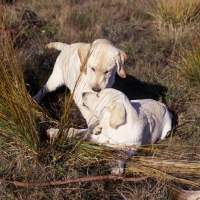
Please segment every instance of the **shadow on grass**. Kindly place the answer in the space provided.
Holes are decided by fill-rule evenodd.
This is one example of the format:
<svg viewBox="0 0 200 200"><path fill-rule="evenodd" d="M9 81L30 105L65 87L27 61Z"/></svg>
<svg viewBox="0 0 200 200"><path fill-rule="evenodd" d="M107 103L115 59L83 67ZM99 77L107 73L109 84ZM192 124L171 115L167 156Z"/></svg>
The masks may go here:
<svg viewBox="0 0 200 200"><path fill-rule="evenodd" d="M115 83L113 87L114 88L121 91L122 92L131 100L142 99L153 99L158 101L162 101L162 103L166 104L166 98L165 100L166 95L164 94L166 94L168 90L166 86L155 84L144 82L141 81L130 75L126 75L128 76L124 79L116 75L115 79ZM173 127L175 127L178 123L178 117L176 113L172 110L168 108L172 114L173 115L172 126Z"/></svg>
<svg viewBox="0 0 200 200"><path fill-rule="evenodd" d="M121 91L122 92L131 100L140 99L148 99L148 98L156 100L162 100L163 103L165 103L165 94L167 91L167 87L160 85L143 82L130 75L126 75L128 76L124 79L116 75L115 83L113 87L114 88Z"/></svg>
<svg viewBox="0 0 200 200"><path fill-rule="evenodd" d="M164 103L166 103L165 99L165 95L167 91L167 87L166 87L162 85L143 82L130 75L129 75L124 79L116 75L115 83L113 87L114 88L121 91L122 92L131 100L140 99L152 99L161 101ZM59 88L55 91L47 94L43 100L42 101L41 106L46 110L47 110L51 117L56 120L59 121L63 113L63 109L64 94L67 94L67 99L68 97L69 91L65 86L61 86L63 87ZM70 122L70 127L79 128L86 128L87 126L86 122L75 103L73 101L71 108L68 118ZM173 115L173 125L177 125L177 117L175 113L171 110L170 111Z"/></svg>
<svg viewBox="0 0 200 200"><path fill-rule="evenodd" d="M161 100L164 104L165 102L165 93L167 92L167 88L165 86L154 84L143 82L138 80L134 77L130 75L127 75L127 78L124 79L116 75L115 83L113 87L114 88L121 91L122 92L131 100L138 99L145 99L150 98L156 100ZM41 104L50 114L52 118L59 120L63 112L62 111L63 108L62 103L64 96L63 94L69 94L69 90L67 90L65 86L61 86L63 87L59 88L55 91L47 94L44 99L43 99ZM71 118L74 118L73 115L76 114L75 117L80 119L81 114L74 102L71 109L72 113ZM84 120L78 120L80 122L85 124L86 125L83 121ZM75 123L74 126L78 125L79 126L80 125Z"/></svg>

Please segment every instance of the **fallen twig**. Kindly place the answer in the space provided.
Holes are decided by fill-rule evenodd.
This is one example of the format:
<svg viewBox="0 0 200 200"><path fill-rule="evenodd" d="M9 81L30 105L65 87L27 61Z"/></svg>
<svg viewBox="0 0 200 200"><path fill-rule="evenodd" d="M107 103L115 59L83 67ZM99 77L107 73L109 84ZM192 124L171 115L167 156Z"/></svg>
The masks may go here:
<svg viewBox="0 0 200 200"><path fill-rule="evenodd" d="M93 181L104 180L112 180L131 181L135 182L145 180L149 177L148 176L138 177L134 177L126 178L122 176L106 175L102 176L98 176L86 177L73 179L58 181L53 181L37 183L28 183L16 181L11 181L4 179L0 179L0 184L4 183L3 182L12 184L19 187L41 187L50 186L63 185L72 183L85 182Z"/></svg>

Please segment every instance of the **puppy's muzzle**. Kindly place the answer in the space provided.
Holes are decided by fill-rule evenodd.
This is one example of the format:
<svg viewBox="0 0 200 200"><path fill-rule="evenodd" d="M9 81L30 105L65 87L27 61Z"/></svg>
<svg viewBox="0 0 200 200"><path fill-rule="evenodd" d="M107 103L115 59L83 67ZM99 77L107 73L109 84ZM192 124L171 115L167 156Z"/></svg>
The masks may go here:
<svg viewBox="0 0 200 200"><path fill-rule="evenodd" d="M97 87L92 87L92 90L95 92L100 92L101 90L101 88Z"/></svg>

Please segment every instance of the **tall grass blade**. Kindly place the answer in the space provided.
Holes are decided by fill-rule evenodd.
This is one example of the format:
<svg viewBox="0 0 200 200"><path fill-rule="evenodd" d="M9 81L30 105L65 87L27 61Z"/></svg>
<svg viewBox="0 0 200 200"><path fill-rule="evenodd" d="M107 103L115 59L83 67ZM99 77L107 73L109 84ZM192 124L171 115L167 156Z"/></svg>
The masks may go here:
<svg viewBox="0 0 200 200"><path fill-rule="evenodd" d="M198 38L191 38L189 41L191 42L185 42L187 43L183 44L180 50L180 58L178 63L178 67L182 74L192 83L196 85L199 85L200 81L200 42Z"/></svg>
<svg viewBox="0 0 200 200"><path fill-rule="evenodd" d="M1 139L4 139L4 142L11 142L16 144L20 147L24 148L26 147L30 150L36 152L38 151L40 144L40 136L37 130L37 126L38 118L42 114L42 110L34 101L27 92L26 85L24 81L23 72L18 59L16 53L13 48L12 43L8 36L5 40L0 40L0 92L0 135Z"/></svg>

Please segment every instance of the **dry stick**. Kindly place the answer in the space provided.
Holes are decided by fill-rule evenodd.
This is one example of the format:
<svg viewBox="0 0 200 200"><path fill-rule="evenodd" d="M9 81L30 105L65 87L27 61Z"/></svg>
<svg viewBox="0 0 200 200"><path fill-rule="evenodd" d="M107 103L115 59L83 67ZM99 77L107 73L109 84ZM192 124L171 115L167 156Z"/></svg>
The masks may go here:
<svg viewBox="0 0 200 200"><path fill-rule="evenodd" d="M103 176L96 176L88 177L73 179L66 180L60 181L53 181L38 183L28 183L15 181L11 181L3 179L0 179L0 185L3 182L12 184L19 187L39 187L52 186L68 184L72 183L85 182L101 180L112 180L131 181L135 182L145 180L149 177L148 176L138 177L124 178L123 176L105 175Z"/></svg>

